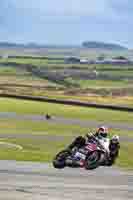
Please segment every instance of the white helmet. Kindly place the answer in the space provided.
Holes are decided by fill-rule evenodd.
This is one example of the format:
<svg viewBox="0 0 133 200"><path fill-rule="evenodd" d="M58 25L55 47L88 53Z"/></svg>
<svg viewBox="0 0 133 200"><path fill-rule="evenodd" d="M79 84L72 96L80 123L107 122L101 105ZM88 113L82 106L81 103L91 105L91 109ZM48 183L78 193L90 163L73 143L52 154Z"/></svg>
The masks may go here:
<svg viewBox="0 0 133 200"><path fill-rule="evenodd" d="M98 137L103 138L107 138L108 136L108 128L104 126L102 126L98 128L97 131Z"/></svg>
<svg viewBox="0 0 133 200"><path fill-rule="evenodd" d="M118 135L114 135L111 140L112 140L113 143L119 143L119 136Z"/></svg>

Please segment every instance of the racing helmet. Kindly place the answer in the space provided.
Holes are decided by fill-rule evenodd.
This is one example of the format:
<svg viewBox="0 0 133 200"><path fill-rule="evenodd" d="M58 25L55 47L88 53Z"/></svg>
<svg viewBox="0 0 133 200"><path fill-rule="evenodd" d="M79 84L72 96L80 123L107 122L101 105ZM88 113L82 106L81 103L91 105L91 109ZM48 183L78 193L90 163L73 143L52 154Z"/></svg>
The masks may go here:
<svg viewBox="0 0 133 200"><path fill-rule="evenodd" d="M117 135L113 135L115 136L112 136L111 140L113 144L115 144L119 143L119 136Z"/></svg>
<svg viewBox="0 0 133 200"><path fill-rule="evenodd" d="M102 126L98 128L97 132L97 136L101 138L107 138L108 134L108 128L103 126Z"/></svg>

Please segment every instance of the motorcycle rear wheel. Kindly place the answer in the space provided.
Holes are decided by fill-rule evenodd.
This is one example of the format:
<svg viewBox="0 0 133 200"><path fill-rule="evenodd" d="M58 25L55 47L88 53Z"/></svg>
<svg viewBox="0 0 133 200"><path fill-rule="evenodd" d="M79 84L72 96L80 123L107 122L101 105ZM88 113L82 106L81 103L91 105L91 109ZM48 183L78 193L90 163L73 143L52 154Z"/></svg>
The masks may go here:
<svg viewBox="0 0 133 200"><path fill-rule="evenodd" d="M69 152L66 150L62 150L64 151L59 152L55 157L53 160L53 166L56 168L61 169L65 167L66 166L65 162L67 157L69 156Z"/></svg>

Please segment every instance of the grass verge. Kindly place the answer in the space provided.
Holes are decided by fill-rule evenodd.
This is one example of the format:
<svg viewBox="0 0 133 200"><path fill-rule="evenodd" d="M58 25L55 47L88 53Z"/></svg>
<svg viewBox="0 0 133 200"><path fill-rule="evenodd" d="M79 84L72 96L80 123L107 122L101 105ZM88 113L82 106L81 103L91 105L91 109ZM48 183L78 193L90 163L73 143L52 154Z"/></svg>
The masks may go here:
<svg viewBox="0 0 133 200"><path fill-rule="evenodd" d="M40 121L20 120L12 120L2 119L4 120L0 120L0 132L1 134L6 133L17 133L19 134L24 133L22 134L30 133L40 133L46 135L46 134L53 135L51 134L58 135L74 135L83 134L87 132L88 132L88 128L81 127L77 125L70 125L49 123L45 121L44 122ZM5 135L6 137L6 134Z"/></svg>
<svg viewBox="0 0 133 200"><path fill-rule="evenodd" d="M84 80L80 78L81 79L77 79L67 78L68 83L74 84L78 84L79 85L81 89L90 88L100 89L101 88L109 88L107 89L113 88L117 88L132 87L132 81L130 84L130 81L124 80L112 80L114 81L108 80Z"/></svg>
<svg viewBox="0 0 133 200"><path fill-rule="evenodd" d="M25 120L7 119L1 119L0 122L0 134L5 134L5 138L6 136L6 134L25 134L51 135L57 135L70 136L83 135L88 132L95 132L95 131L97 127L90 128L88 124L88 127L83 127L79 125L63 124L64 123L58 124L57 124L45 121L37 121ZM132 131L128 131L116 129L110 129L110 135L117 134L123 136L133 137L133 133Z"/></svg>
<svg viewBox="0 0 133 200"><path fill-rule="evenodd" d="M70 138L64 138L64 140L58 141L52 140L32 139L34 138L26 139L28 138L22 139L5 139L4 142L9 142L14 144L21 145L23 148L23 150L15 150L11 148L0 147L0 159L4 160L8 160L27 161L31 161L48 162L52 162L52 160L56 153L63 149L72 141L72 137L68 137ZM116 164L122 168L133 169L133 162L132 158L133 150L133 145L129 143L123 143L121 146L120 156L119 157Z"/></svg>
<svg viewBox="0 0 133 200"><path fill-rule="evenodd" d="M50 162L56 153L62 149L71 142L72 138L78 135L83 135L88 132L88 128L83 128L78 125L72 125L54 124L46 122L36 121L16 120L12 120L2 119L0 122L0 133L4 134L5 133L21 133L25 133L25 137L21 138L18 138L3 139L0 141L7 142L23 146L23 150L16 150L9 148L7 148L0 146L0 159L18 160L31 161L42 161L40 162L48 161ZM71 118L87 119L96 120L100 120L106 118L105 121L126 122L132 122L133 113L111 111L86 108L82 108L78 107L44 103L28 101L24 101L11 99L2 98L0 101L1 105L0 112L12 112L34 114L39 114L49 112L52 114L66 117ZM129 169L133 169L133 163L132 159L133 147L132 143L122 143L120 156L117 163L120 167L124 167ZM43 134L54 135L64 135L70 136L58 141L49 139L35 138L30 137L26 138L26 133L39 133ZM112 130L112 134L115 134L132 136L132 132L128 131ZM5 134L5 138L6 138L6 134Z"/></svg>
<svg viewBox="0 0 133 200"><path fill-rule="evenodd" d="M117 165L123 168L132 169L133 169L133 161L132 157L133 153L133 144L131 143L122 143L121 147L120 156L116 163Z"/></svg>
<svg viewBox="0 0 133 200"><path fill-rule="evenodd" d="M4 134L4 132L8 133L10 136L12 132L13 133L18 133L18 135L23 133L23 137L21 137L13 136L12 138L8 138L7 134L5 134L5 138L1 138L1 142L13 143L14 144L19 145L23 147L23 150L20 150L9 147L6 147L6 145L0 145L0 159L10 160L25 161L51 162L56 153L61 150L65 148L73 139L75 137L79 135L84 135L89 130L86 128L82 128L78 126L66 125L60 124L62 125L49 124L49 123L25 121L10 120L6 120L6 124L4 120L4 124L2 127L2 121L0 121L0 133ZM133 147L132 143L122 143L121 146L120 156L117 162L117 165L124 168L133 169L133 163L132 159ZM131 131L126 131L128 132L113 129L110 135L115 134L131 136L133 135ZM32 134L40 135L40 133L45 135L45 134L50 136L45 138L44 139L39 137L32 137ZM59 135L63 136L64 135L65 136L60 139L56 139L56 141L54 135ZM26 134L26 133L28 133L28 138ZM95 129L89 129L91 130L89 131L93 130ZM30 134L31 132L31 136L30 138Z"/></svg>
<svg viewBox="0 0 133 200"><path fill-rule="evenodd" d="M33 138L28 139L26 138L22 139L7 139L3 141L15 144L20 145L23 147L23 150L15 150L11 148L0 148L0 159L4 159L22 161L41 161L41 162L45 161L50 162L57 151L64 148L65 145L70 142L70 139L66 141L66 139L60 142L59 141L57 142L53 140L31 139Z"/></svg>
<svg viewBox="0 0 133 200"><path fill-rule="evenodd" d="M0 112L12 112L24 114L44 114L48 113L54 116L60 116L70 118L75 118L87 120L94 120L104 122L113 122L128 123L132 124L133 114L133 113L126 112L120 111L116 111L105 109L86 108L82 107L65 105L48 103L32 101L17 100L13 99L4 98L0 98L0 103L1 107L0 108Z"/></svg>

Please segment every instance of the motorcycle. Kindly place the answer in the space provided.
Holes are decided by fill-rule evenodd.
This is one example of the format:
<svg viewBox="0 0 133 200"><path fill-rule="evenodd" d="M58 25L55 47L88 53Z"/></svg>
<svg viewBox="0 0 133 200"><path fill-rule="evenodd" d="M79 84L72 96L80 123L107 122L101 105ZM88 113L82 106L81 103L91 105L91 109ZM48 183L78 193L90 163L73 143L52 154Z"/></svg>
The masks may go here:
<svg viewBox="0 0 133 200"><path fill-rule="evenodd" d="M94 169L98 167L104 162L105 158L105 153L106 155L105 149L104 149L95 141L96 142L92 141L94 142L88 142L84 147L80 148L75 147L72 151L64 150L58 153L53 160L53 166L56 168L61 169L65 167L81 167L87 169L85 170L90 170Z"/></svg>

